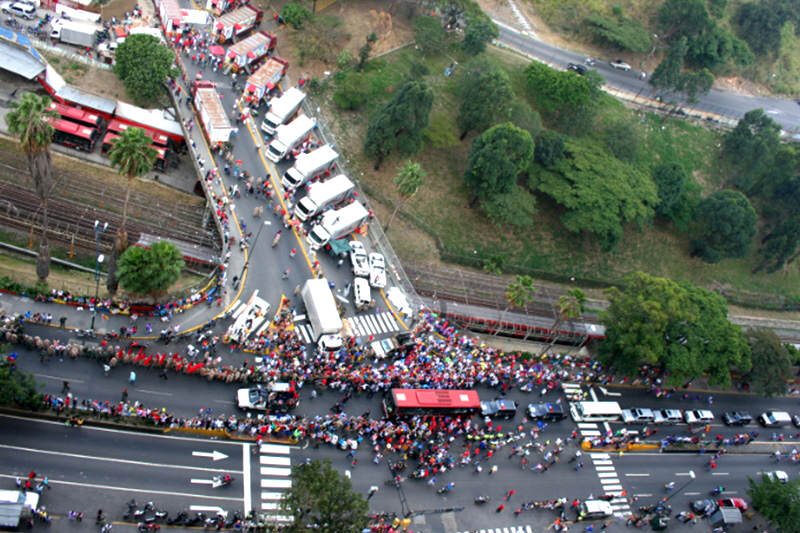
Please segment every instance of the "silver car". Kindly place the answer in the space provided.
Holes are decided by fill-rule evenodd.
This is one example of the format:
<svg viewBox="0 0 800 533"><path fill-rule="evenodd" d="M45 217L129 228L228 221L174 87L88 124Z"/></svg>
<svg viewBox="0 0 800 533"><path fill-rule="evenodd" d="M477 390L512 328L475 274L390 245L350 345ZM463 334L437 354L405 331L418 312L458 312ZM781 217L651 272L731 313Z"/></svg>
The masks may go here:
<svg viewBox="0 0 800 533"><path fill-rule="evenodd" d="M610 66L616 69L626 71L630 71L632 68L628 63L620 59L616 59L618 60L611 61L609 62Z"/></svg>

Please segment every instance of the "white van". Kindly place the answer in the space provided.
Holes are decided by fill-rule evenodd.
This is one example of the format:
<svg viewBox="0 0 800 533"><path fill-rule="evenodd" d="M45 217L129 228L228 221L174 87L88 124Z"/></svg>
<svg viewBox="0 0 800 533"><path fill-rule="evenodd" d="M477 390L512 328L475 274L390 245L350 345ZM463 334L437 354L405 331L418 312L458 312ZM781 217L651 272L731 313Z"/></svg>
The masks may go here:
<svg viewBox="0 0 800 533"><path fill-rule="evenodd" d="M28 20L32 20L37 16L35 7L30 4L21 2L3 2L0 6L1 11L6 14L11 14Z"/></svg>
<svg viewBox="0 0 800 533"><path fill-rule="evenodd" d="M792 418L787 412L779 411L763 412L758 418L759 423L766 427L780 427L787 426L792 424Z"/></svg>
<svg viewBox="0 0 800 533"><path fill-rule="evenodd" d="M354 280L353 290L354 302L357 309L362 310L369 308L371 301L371 290L369 284L366 279L357 276Z"/></svg>
<svg viewBox="0 0 800 533"><path fill-rule="evenodd" d="M592 421L613 421L621 419L622 410L617 402L583 401L579 402L574 402L570 404L570 414L575 422Z"/></svg>
<svg viewBox="0 0 800 533"><path fill-rule="evenodd" d="M594 520L607 518L613 515L613 509L608 501L600 500L586 500L580 505L579 512L579 520Z"/></svg>

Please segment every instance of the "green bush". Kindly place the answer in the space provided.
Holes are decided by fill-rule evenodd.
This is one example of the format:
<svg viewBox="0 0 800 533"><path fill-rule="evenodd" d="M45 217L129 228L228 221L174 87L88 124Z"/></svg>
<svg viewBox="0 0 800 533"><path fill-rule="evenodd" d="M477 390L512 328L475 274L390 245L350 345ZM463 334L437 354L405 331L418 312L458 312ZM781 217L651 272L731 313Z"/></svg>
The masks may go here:
<svg viewBox="0 0 800 533"><path fill-rule="evenodd" d="M651 45L650 35L640 22L620 16L613 17L596 13L587 17L584 22L595 39L603 43L618 49L638 53L649 52Z"/></svg>
<svg viewBox="0 0 800 533"><path fill-rule="evenodd" d="M349 49L344 49L338 55L336 63L339 70L345 70L354 64L355 59L352 53Z"/></svg>
<svg viewBox="0 0 800 533"><path fill-rule="evenodd" d="M297 29L301 29L305 22L312 19L313 15L309 9L304 6L294 3L289 3L284 5L281 11L281 16L284 22L292 26Z"/></svg>
<svg viewBox="0 0 800 533"><path fill-rule="evenodd" d="M455 127L454 122L451 118L440 112L432 112L429 125L424 134L426 141L433 147L437 149L444 149L459 145L458 133Z"/></svg>
<svg viewBox="0 0 800 533"><path fill-rule="evenodd" d="M341 109L350 111L359 109L362 106L369 100L370 92L366 78L363 74L352 72L342 76L341 81L337 81L337 88L333 96L334 103Z"/></svg>

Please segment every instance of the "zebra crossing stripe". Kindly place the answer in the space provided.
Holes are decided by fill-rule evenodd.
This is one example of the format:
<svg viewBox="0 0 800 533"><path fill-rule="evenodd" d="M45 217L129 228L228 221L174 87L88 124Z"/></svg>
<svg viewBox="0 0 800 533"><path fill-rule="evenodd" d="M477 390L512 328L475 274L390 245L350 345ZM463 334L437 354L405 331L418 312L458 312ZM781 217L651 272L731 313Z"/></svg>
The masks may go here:
<svg viewBox="0 0 800 533"><path fill-rule="evenodd" d="M375 333L372 329L371 325L365 316L361 316L357 317L362 325L362 334L369 334L371 335Z"/></svg>
<svg viewBox="0 0 800 533"><path fill-rule="evenodd" d="M291 488L292 484L292 479L273 479L261 479L261 488L281 488L286 489Z"/></svg>
<svg viewBox="0 0 800 533"><path fill-rule="evenodd" d="M379 315L377 315L380 319L382 321L386 324L387 330L388 331L394 331L396 328L392 324L390 317L391 315L387 313L383 313Z"/></svg>
<svg viewBox="0 0 800 533"><path fill-rule="evenodd" d="M261 327L256 330L255 335L256 337L260 336L263 331L267 329L271 322L267 317L264 317L264 320L262 325L261 323Z"/></svg>
<svg viewBox="0 0 800 533"><path fill-rule="evenodd" d="M561 385L563 389L570 389L574 390L582 388L580 384L572 383L562 383Z"/></svg>
<svg viewBox="0 0 800 533"><path fill-rule="evenodd" d="M373 327L377 335L378 334L385 333L385 331L383 327L379 322L376 315L368 315L368 319Z"/></svg>
<svg viewBox="0 0 800 533"><path fill-rule="evenodd" d="M598 427L596 423L579 423L577 424L579 428L580 429L595 429Z"/></svg>
<svg viewBox="0 0 800 533"><path fill-rule="evenodd" d="M288 455L291 453L290 446L266 443L261 443L259 451L262 454L273 454Z"/></svg>
<svg viewBox="0 0 800 533"><path fill-rule="evenodd" d="M262 501L261 505L261 509L264 510L278 510L280 506L281 505L277 502L272 502Z"/></svg>
<svg viewBox="0 0 800 533"><path fill-rule="evenodd" d="M260 465L287 466L291 466L291 458L287 456L288 457L278 456L268 456L262 455L260 458Z"/></svg>
<svg viewBox="0 0 800 533"><path fill-rule="evenodd" d="M459 533L475 533L477 530L481 533L534 533L530 525L526 525L524 526L512 526L492 528L488 529L474 530L465 531Z"/></svg>
<svg viewBox="0 0 800 533"><path fill-rule="evenodd" d="M584 436L590 436L588 437L595 436L600 436L601 432L597 430L584 430L580 433Z"/></svg>
<svg viewBox="0 0 800 533"><path fill-rule="evenodd" d="M287 476L291 475L291 468L266 467L261 467L260 472L262 476Z"/></svg>
<svg viewBox="0 0 800 533"><path fill-rule="evenodd" d="M391 326L393 331L394 330L399 330L400 328L392 313L388 312L387 311L384 315L387 321Z"/></svg>
<svg viewBox="0 0 800 533"><path fill-rule="evenodd" d="M311 339L309 334L306 330L308 326L307 327L304 323L303 325L299 325L297 329L299 330L306 344L310 343Z"/></svg>
<svg viewBox="0 0 800 533"><path fill-rule="evenodd" d="M282 499L283 495L283 493L279 492L261 492L261 500L264 501L268 501L273 500L273 501Z"/></svg>

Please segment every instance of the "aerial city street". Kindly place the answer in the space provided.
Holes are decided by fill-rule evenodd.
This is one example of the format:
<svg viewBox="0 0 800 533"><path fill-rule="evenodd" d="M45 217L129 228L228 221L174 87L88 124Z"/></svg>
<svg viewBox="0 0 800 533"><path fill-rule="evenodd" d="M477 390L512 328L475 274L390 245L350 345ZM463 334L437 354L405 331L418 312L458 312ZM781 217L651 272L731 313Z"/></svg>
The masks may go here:
<svg viewBox="0 0 800 533"><path fill-rule="evenodd" d="M112 0L108 2L17 0L0 4L0 141L2 254L0 258L0 529L107 532L220 530L367 533L525 533L555 531L800 531L800 411L796 381L800 332L794 289L799 227L783 208L794 201L799 166L791 141L800 127L800 101L716 83L685 37L651 36L616 5L599 35L636 28L645 44L617 39L601 61L596 42L572 43L548 33L527 2L364 2L256 2L248 0ZM519 222L539 211L578 247L603 256L592 275L576 276L562 263L551 269L488 251L489 242L537 231ZM658 264L671 233L610 253L630 228L656 225L702 237L684 241L685 278L667 279L668 268L599 270L636 250ZM325 60L302 56L298 42L339 26L317 13L346 15L358 52L316 50ZM717 167L739 178L728 204L690 178ZM473 226L472 209L494 224L492 234L442 239L428 227L436 217L455 232ZM667 153L691 160L707 126L715 154L698 170L666 162ZM443 191L427 189L455 170L414 153L451 150L460 177ZM624 146L664 130L664 152L626 154ZM713 267L751 254L734 268L746 287L718 281ZM666 5L698 4L717 32L714 1L667 0ZM578 131L602 125L609 145L577 139ZM539 98L512 109L508 95L533 88ZM482 72L491 61L523 64L510 79L504 71ZM466 99L458 113L438 109L441 95ZM119 81L129 102L112 87L86 86L94 78ZM668 210L663 175L680 177ZM463 93L471 75L475 86L498 84L496 92ZM595 123L584 117L598 101L608 106ZM424 197L433 219L406 207ZM748 174L721 157L743 153ZM401 54L407 74L394 76L392 54ZM732 51L754 44L726 33ZM481 117L468 101L506 118ZM610 178L598 171L597 166L628 169ZM647 159L648 175L633 166L636 157ZM730 221L712 219L745 204ZM437 260L419 260L427 247L436 250ZM790 177L775 185L764 177L782 173ZM343 134L360 121L356 142ZM596 210L573 216L584 201ZM365 104L371 115L346 115ZM596 211L620 213L612 223ZM539 193L538 208L522 203ZM513 253L535 256L535 245ZM364 174L383 176L380 187Z"/></svg>

